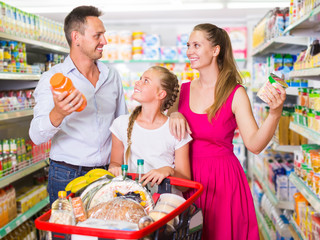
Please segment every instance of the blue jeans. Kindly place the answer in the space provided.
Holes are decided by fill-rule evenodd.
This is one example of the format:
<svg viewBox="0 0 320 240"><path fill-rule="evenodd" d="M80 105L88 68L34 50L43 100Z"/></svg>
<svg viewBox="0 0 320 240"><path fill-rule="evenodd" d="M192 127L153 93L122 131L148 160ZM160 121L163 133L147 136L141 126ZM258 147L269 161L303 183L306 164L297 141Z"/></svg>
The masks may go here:
<svg viewBox="0 0 320 240"><path fill-rule="evenodd" d="M78 167L78 169L71 168L50 160L49 172L48 177L48 184L47 189L49 196L50 202L50 206L58 197L58 192L60 191L64 191L68 183L72 180L80 176L82 176L86 174L89 170L83 170L81 166ZM108 165L105 166L100 168L108 169ZM71 193L67 192L67 195Z"/></svg>
<svg viewBox="0 0 320 240"><path fill-rule="evenodd" d="M50 161L49 171L48 178L48 184L47 189L49 196L50 202L50 206L58 197L58 192L60 191L64 191L68 183L75 178L85 175L88 172L82 170L80 166L78 170L64 166L52 161ZM68 195L71 192L67 192Z"/></svg>

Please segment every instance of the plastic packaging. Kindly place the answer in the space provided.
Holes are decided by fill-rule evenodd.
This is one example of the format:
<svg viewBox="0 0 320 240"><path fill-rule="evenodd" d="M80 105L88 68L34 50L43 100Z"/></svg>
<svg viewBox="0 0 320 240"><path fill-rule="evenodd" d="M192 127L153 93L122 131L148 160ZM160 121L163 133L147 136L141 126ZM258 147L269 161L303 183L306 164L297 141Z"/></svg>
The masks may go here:
<svg viewBox="0 0 320 240"><path fill-rule="evenodd" d="M82 201L80 197L75 197L71 199L71 201L76 222L82 222L86 220L87 218L87 217Z"/></svg>
<svg viewBox="0 0 320 240"><path fill-rule="evenodd" d="M74 92L75 88L70 78L69 78L65 76L61 73L57 73L53 75L50 80L50 83L55 93L59 94L64 92L66 91L68 92L68 96L73 90ZM75 111L80 112L86 107L87 103L87 101L84 95L82 93L83 102L81 106Z"/></svg>
<svg viewBox="0 0 320 240"><path fill-rule="evenodd" d="M101 203L92 208L88 212L88 216L91 218L106 220L121 221L125 221L138 224L139 220L143 217L147 215L144 208L140 204L133 200L122 197L117 197L107 202Z"/></svg>
<svg viewBox="0 0 320 240"><path fill-rule="evenodd" d="M131 192L135 193L140 195L141 202L140 205L143 205L148 214L154 207L154 202L151 195L146 188L139 184L135 181L128 178L123 179L123 176L119 176L114 178L111 182L105 185L96 192L91 198L88 203L87 207L89 210L93 207L101 203L107 202L107 201L111 200L120 195L125 195Z"/></svg>
<svg viewBox="0 0 320 240"><path fill-rule="evenodd" d="M59 191L58 194L58 198L52 205L51 212L51 216L49 222L54 223L61 224L74 225L75 221L74 217L71 203L66 199L66 192L64 191Z"/></svg>

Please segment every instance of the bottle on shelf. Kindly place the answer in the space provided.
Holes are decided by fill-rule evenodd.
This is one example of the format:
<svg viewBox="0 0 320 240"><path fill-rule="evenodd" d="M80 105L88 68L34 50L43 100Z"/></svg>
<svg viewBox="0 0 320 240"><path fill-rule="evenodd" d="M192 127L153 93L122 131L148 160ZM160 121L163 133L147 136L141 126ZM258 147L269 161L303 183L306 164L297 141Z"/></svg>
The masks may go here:
<svg viewBox="0 0 320 240"><path fill-rule="evenodd" d="M142 159L138 159L137 162L137 175L136 180L139 181L144 173L144 160Z"/></svg>
<svg viewBox="0 0 320 240"><path fill-rule="evenodd" d="M72 206L70 202L66 199L66 191L59 191L58 194L58 198L57 200L53 202L51 210L51 216L49 222L54 223L72 225L74 225L75 221L74 219Z"/></svg>
<svg viewBox="0 0 320 240"><path fill-rule="evenodd" d="M66 91L67 91L69 95L71 92L75 90L75 88L70 78L69 78L65 76L61 73L57 73L53 75L50 80L50 83L55 93L60 94ZM84 95L82 93L83 102L81 106L75 111L80 112L86 107L87 103L87 101Z"/></svg>

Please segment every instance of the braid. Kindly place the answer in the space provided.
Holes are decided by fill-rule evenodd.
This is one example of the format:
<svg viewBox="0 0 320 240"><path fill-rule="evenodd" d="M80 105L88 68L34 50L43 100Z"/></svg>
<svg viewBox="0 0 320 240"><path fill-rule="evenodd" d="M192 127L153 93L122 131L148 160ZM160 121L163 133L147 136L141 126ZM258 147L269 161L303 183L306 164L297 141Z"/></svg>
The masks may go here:
<svg viewBox="0 0 320 240"><path fill-rule="evenodd" d="M165 99L164 104L163 102L162 109L160 110L164 111L168 109L172 106L173 106L173 105L177 98L179 91L179 85L178 81L177 76L173 74L175 79L174 84L173 91L172 89L171 98L170 95L168 99Z"/></svg>
<svg viewBox="0 0 320 240"><path fill-rule="evenodd" d="M170 108L174 103L175 102L179 92L179 82L177 76L166 68L159 66L154 66L150 68L156 70L161 73L161 88L166 91L167 95L166 96L163 100L160 109L161 113L162 112Z"/></svg>
<svg viewBox="0 0 320 240"><path fill-rule="evenodd" d="M131 139L132 131L134 123L141 111L142 107L141 106L137 106L132 113L129 118L129 121L127 131L127 145L128 143L127 149L125 153L125 164L129 165L128 164L128 160L130 159L131 155L131 146L132 142Z"/></svg>

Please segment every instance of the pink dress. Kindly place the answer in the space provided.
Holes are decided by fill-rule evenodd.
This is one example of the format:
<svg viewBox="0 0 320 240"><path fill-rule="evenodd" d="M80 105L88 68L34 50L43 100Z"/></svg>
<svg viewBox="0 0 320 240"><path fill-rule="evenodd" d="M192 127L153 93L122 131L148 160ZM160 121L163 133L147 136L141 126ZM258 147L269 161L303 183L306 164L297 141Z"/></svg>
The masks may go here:
<svg viewBox="0 0 320 240"><path fill-rule="evenodd" d="M191 128L193 140L190 144L190 161L192 172L192 179L203 184L205 190L195 204L202 209L204 216L204 223L202 239L211 240L255 240L259 239L259 233L253 201L250 189L243 169L239 161L233 152L233 146L232 141L237 123L231 107L234 94L240 85L236 86L221 109L218 118L212 120L212 125L208 120L207 114L197 114L191 111L189 104L190 96L190 82L182 84L179 103L179 110L185 117ZM190 191L186 193L186 197L193 193Z"/></svg>

